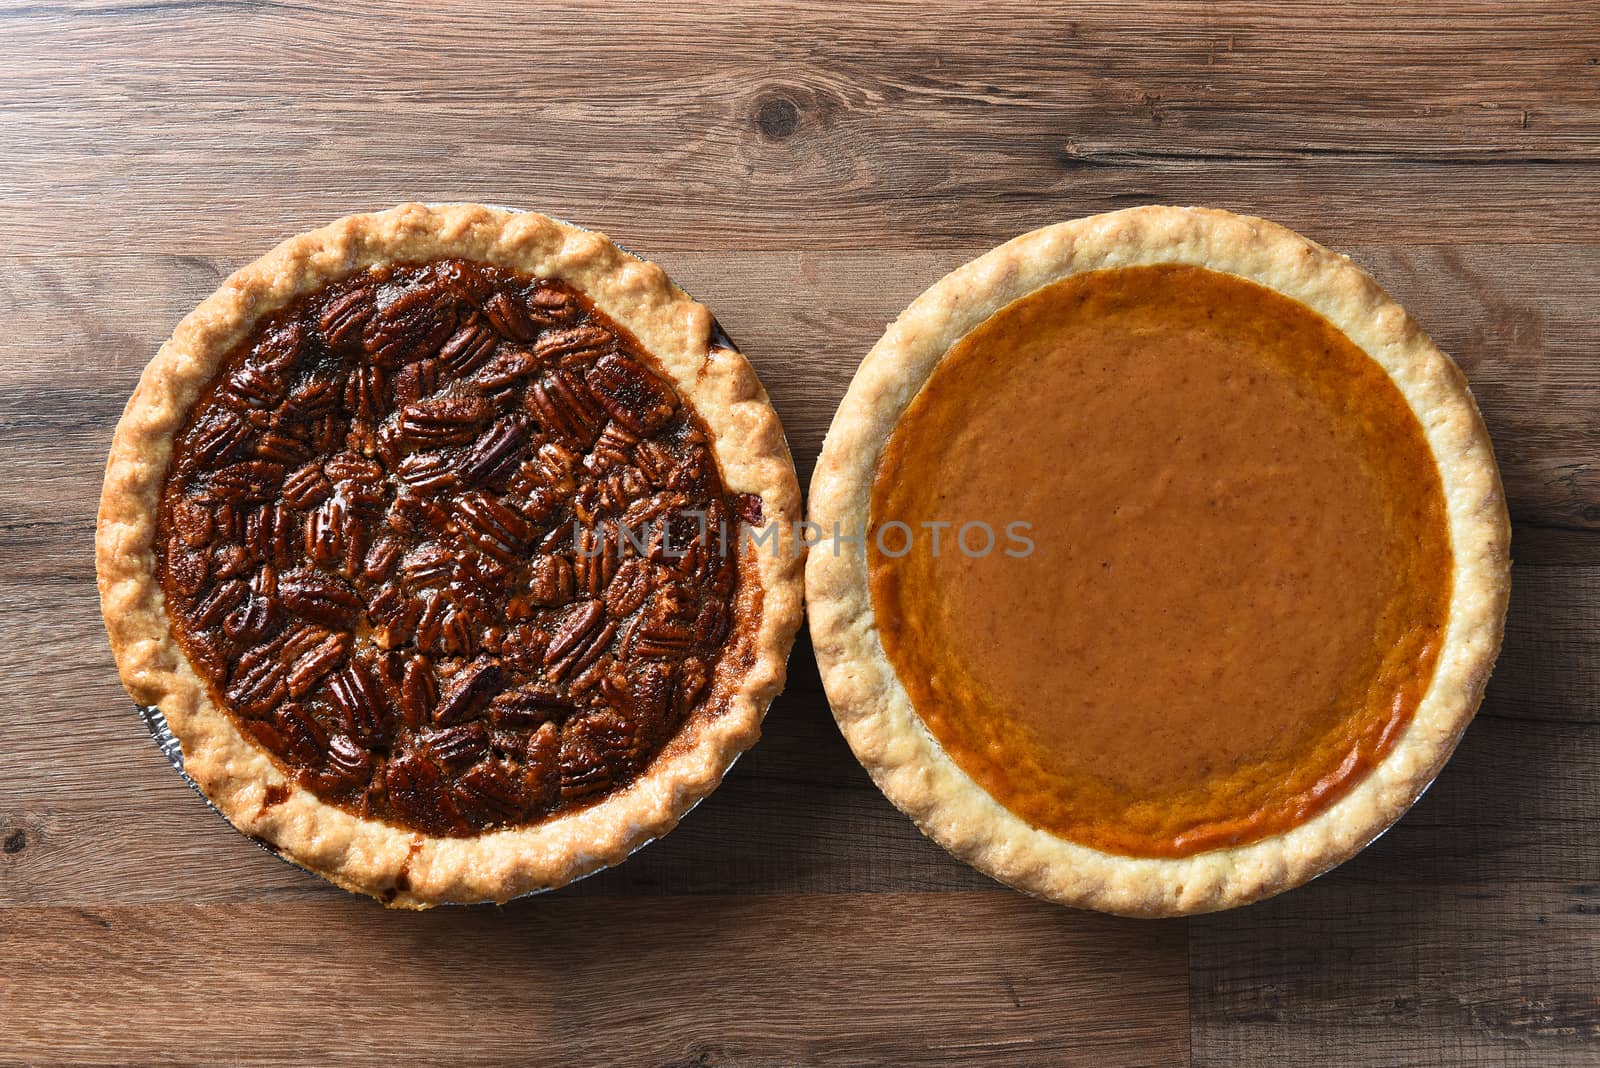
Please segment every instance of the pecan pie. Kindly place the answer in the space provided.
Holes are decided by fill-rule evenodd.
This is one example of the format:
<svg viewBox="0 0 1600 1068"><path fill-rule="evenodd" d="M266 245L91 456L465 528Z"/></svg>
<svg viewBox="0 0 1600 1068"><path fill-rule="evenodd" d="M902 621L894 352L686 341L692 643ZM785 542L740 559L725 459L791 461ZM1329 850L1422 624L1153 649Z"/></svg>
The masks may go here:
<svg viewBox="0 0 1600 1068"><path fill-rule="evenodd" d="M138 702L159 707L183 746L185 770L236 827L338 884L402 906L505 898L562 884L621 858L672 827L756 738L765 708L780 688L800 608L799 558L791 545L799 493L779 422L753 372L705 311L664 276L599 236L544 217L469 206L405 206L296 237L232 277L183 322L146 371L117 431L106 475L96 548L103 612L125 685Z"/></svg>
<svg viewBox="0 0 1600 1068"><path fill-rule="evenodd" d="M911 305L862 364L829 434L811 491L812 522L865 538L813 548L806 568L812 634L828 694L846 738L887 795L945 848L999 879L1055 901L1132 915L1170 915L1233 907L1294 886L1352 855L1399 817L1440 770L1475 711L1500 641L1509 581L1507 517L1490 443L1460 372L1376 283L1342 257L1266 221L1195 209L1139 208L1052 227L1021 237L954 272Z"/></svg>

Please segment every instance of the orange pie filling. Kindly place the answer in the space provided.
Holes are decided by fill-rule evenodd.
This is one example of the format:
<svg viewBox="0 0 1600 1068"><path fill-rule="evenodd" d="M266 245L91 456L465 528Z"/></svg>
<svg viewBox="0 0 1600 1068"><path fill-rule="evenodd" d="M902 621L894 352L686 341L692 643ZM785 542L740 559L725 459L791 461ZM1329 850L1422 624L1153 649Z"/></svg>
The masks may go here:
<svg viewBox="0 0 1600 1068"><path fill-rule="evenodd" d="M1173 264L1077 274L1012 303L955 344L899 421L876 472L868 543L870 582L884 648L923 722L953 760L1003 805L1033 825L1088 846L1128 856L1177 857L1257 840L1297 826L1334 802L1380 762L1411 720L1433 676L1453 586L1452 561L1440 476L1418 420L1383 369L1329 322L1304 305L1244 278Z"/></svg>

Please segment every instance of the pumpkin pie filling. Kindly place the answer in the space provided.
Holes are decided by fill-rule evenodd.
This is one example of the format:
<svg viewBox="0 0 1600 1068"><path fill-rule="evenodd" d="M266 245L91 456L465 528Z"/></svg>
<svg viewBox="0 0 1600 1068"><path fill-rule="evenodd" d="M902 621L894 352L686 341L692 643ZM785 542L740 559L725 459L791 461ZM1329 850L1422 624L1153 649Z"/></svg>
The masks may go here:
<svg viewBox="0 0 1600 1068"><path fill-rule="evenodd" d="M1261 839L1299 825L1338 799L1382 759L1406 728L1432 678L1454 584L1440 474L1417 419L1386 372L1332 324L1301 303L1235 275L1175 264L1077 273L1010 304L954 345L904 414L887 444L873 483L867 564L879 635L919 717L953 760L998 801L1033 825L1091 847L1130 856L1178 857Z"/></svg>

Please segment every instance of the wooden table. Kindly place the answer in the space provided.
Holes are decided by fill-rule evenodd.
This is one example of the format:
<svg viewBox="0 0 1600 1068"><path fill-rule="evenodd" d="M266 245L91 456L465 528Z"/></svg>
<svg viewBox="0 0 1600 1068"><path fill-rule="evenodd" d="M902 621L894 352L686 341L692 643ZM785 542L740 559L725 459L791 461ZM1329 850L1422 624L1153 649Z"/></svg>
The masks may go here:
<svg viewBox="0 0 1600 1068"><path fill-rule="evenodd" d="M336 4L44 2L0 5L0 670L10 702L0 718L0 1061L512 1061L553 1065L1600 1064L1600 204L1600 11L1577 4L1463 3L1412 18L1397 3L1287 11L1288 5L1087 3L1042 15L1031 3L961 15L937 6L614 5L567 13ZM166 767L117 684L93 593L92 521L110 432L142 366L181 315L233 269L285 236L348 212L409 200L471 199L539 208L604 230L662 265L716 312L757 364L787 425L804 480L855 364L899 308L947 270L1007 237L1055 220L1146 202L1203 203L1270 216L1351 254L1392 289L1468 372L1497 443L1515 523L1515 586L1504 653L1482 712L1436 787L1387 837L1335 873L1269 903L1188 922L1133 922L1061 909L1003 890L941 853L881 798L837 735L804 640L763 741L677 832L619 868L562 892L506 906L392 915L276 861L228 829Z"/></svg>

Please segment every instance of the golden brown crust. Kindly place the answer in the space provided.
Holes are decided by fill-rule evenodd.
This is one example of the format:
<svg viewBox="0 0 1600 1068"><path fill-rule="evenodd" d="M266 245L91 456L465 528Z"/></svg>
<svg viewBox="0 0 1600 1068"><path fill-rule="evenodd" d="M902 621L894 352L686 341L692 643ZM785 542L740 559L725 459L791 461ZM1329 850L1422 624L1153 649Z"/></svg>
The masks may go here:
<svg viewBox="0 0 1600 1068"><path fill-rule="evenodd" d="M911 304L863 361L829 431L811 486L809 519L825 530L866 531L873 479L883 447L907 406L954 343L1007 304L1063 277L1086 270L1165 263L1191 264L1242 276L1299 300L1335 324L1385 369L1416 413L1440 468L1455 563L1455 584L1444 642L1433 681L1409 727L1383 761L1338 802L1288 832L1250 844L1179 858L1133 858L1101 852L1032 827L993 799L953 762L919 720L877 636L864 546L844 542L813 548L805 570L811 634L834 715L857 756L892 802L951 853L1005 883L1061 903L1139 917L1190 914L1242 905L1300 884L1353 855L1402 815L1438 773L1475 712L1500 644L1509 585L1509 524L1491 444L1461 372L1395 301L1349 260L1273 223L1206 209L1143 207L1077 220L1026 234L955 270Z"/></svg>
<svg viewBox="0 0 1600 1068"><path fill-rule="evenodd" d="M498 901L566 883L616 862L671 827L716 786L735 758L757 740L764 711L783 686L787 656L801 617L801 559L791 535L801 509L798 485L780 422L750 364L738 353L714 343L712 315L671 283L663 270L620 250L603 236L543 216L470 205L407 205L376 214L350 216L289 240L234 274L182 321L145 370L117 428L108 462L97 528L96 559L103 614L124 685L140 704L159 706L183 747L186 771L238 830L276 845L283 855L343 887L415 909L443 902ZM268 786L291 786L277 764L214 703L170 631L155 570L156 515L175 436L222 360L261 319L306 293L379 263L428 260L455 256L563 281L583 292L600 310L634 334L707 425L728 492L759 495L765 518L782 526L781 544L753 554L761 593L750 662L721 715L695 718L635 782L596 805L534 825L467 838L436 838L362 818L294 786L286 802L263 806Z"/></svg>

